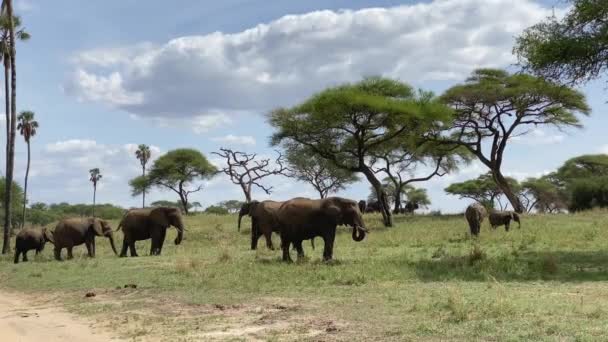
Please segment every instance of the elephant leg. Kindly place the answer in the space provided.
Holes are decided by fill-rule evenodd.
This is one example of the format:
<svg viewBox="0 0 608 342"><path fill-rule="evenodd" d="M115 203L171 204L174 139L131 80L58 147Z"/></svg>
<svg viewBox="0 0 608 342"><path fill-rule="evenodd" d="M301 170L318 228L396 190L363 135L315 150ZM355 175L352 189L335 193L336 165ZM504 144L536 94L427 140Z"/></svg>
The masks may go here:
<svg viewBox="0 0 608 342"><path fill-rule="evenodd" d="M323 260L326 261L332 260L333 256L333 248L335 237L335 229L333 234L329 234L323 237L324 243Z"/></svg>
<svg viewBox="0 0 608 342"><path fill-rule="evenodd" d="M93 257L92 250L92 246L90 241L86 241L85 244L87 251L87 253L89 257ZM69 249L68 250L69 252Z"/></svg>
<svg viewBox="0 0 608 342"><path fill-rule="evenodd" d="M137 257L138 255L136 251L135 245L135 241L131 241L129 244L129 248L131 257Z"/></svg>
<svg viewBox="0 0 608 342"><path fill-rule="evenodd" d="M54 248L54 256L57 261L62 261L61 256L61 248L56 248L58 247Z"/></svg>
<svg viewBox="0 0 608 342"><path fill-rule="evenodd" d="M304 258L304 253L302 245L302 241L301 240L293 243L295 248L297 252L298 259Z"/></svg>
<svg viewBox="0 0 608 342"><path fill-rule="evenodd" d="M161 234L159 230L153 230L151 233L151 240L150 255L158 255L158 252L160 237Z"/></svg>
<svg viewBox="0 0 608 342"><path fill-rule="evenodd" d="M15 264L19 263L20 254L21 254L19 249L16 248L15 250L14 261Z"/></svg>
<svg viewBox="0 0 608 342"><path fill-rule="evenodd" d="M288 262L290 263L294 261L291 258L289 250L291 242L284 239L283 240L283 246L282 244L283 255L282 259L284 262Z"/></svg>
<svg viewBox="0 0 608 342"><path fill-rule="evenodd" d="M505 224L505 231L508 232L510 228L510 222L507 221Z"/></svg>
<svg viewBox="0 0 608 342"><path fill-rule="evenodd" d="M123 239L123 243L120 255L118 256L122 257L126 257L127 255L127 250L129 245L126 239Z"/></svg>
<svg viewBox="0 0 608 342"><path fill-rule="evenodd" d="M156 255L160 255L161 254L164 243L166 236L166 229L163 229L160 234L160 237L158 243L158 254Z"/></svg>
<svg viewBox="0 0 608 342"><path fill-rule="evenodd" d="M27 254L28 251L26 250L22 252L23 256L23 262L27 262L28 261Z"/></svg>
<svg viewBox="0 0 608 342"><path fill-rule="evenodd" d="M264 234L266 241L267 248L271 250L274 250L274 247L272 241L272 231L266 231L268 232L264 232Z"/></svg>
<svg viewBox="0 0 608 342"><path fill-rule="evenodd" d="M71 247L67 247L68 260L69 259L73 259L73 253L72 255L73 246L69 246Z"/></svg>
<svg viewBox="0 0 608 342"><path fill-rule="evenodd" d="M95 239L94 237L91 243L93 257L97 256L96 255L96 244Z"/></svg>

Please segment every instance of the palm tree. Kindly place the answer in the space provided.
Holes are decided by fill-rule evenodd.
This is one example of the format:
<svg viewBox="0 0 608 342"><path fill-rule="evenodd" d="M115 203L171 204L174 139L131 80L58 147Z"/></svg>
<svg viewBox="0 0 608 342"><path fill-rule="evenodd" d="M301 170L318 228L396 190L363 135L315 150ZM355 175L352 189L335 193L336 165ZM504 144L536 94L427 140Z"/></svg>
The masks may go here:
<svg viewBox="0 0 608 342"><path fill-rule="evenodd" d="M14 16L12 0L2 0L2 4L0 8L0 15L5 17L4 23L0 23L0 40L3 44L0 54L5 62L5 86L7 125L7 145L6 180L7 184L12 184L13 180L15 140L16 136L16 69L15 57L16 53L15 42L16 37L22 40L29 39L30 36L22 30L15 32L16 24L20 24L18 19ZM11 220L12 194L12 187L6 187L5 198L5 216L3 236L3 244L2 253L5 254L10 250L10 236L9 232ZM8 81L8 75L7 64L11 71L10 94L10 116L9 118Z"/></svg>
<svg viewBox="0 0 608 342"><path fill-rule="evenodd" d="M35 113L31 111L22 111L18 117L19 123L17 127L24 139L27 145L27 164L24 185L24 196L22 216L22 228L25 223L26 217L26 205L27 199L28 181L30 166L31 157L30 142L32 137L36 135L37 130L39 126L38 122L34 120Z"/></svg>
<svg viewBox="0 0 608 342"><path fill-rule="evenodd" d="M93 216L95 216L96 193L96 189L98 181L102 178L102 176L99 168L95 168L90 170L89 169L90 175L90 180L93 184L94 189L93 204Z"/></svg>
<svg viewBox="0 0 608 342"><path fill-rule="evenodd" d="M144 144L139 144L138 149L135 153L137 159L139 160L142 167L142 177L146 178L145 177L146 173L146 165L149 160L151 156L151 152L149 146L148 146ZM145 208L145 199L146 191L145 186L142 192L142 208Z"/></svg>

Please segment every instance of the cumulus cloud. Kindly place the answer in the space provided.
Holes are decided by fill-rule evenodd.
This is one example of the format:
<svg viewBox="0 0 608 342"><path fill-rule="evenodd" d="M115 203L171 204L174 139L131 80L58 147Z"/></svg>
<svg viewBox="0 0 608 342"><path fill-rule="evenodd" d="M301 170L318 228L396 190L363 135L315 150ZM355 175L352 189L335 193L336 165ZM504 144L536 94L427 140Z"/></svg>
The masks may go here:
<svg viewBox="0 0 608 342"><path fill-rule="evenodd" d="M211 139L212 141L217 142L229 144L240 145L255 145L256 141L254 137L250 136L237 136L232 134L228 134L228 135L221 137L216 137Z"/></svg>
<svg viewBox="0 0 608 342"><path fill-rule="evenodd" d="M540 129L533 129L525 135L513 137L512 140L517 143L529 145L540 145L555 144L561 142L565 139L565 136L561 134L550 134Z"/></svg>
<svg viewBox="0 0 608 342"><path fill-rule="evenodd" d="M158 46L140 44L130 47L84 51L73 58L74 72L64 86L65 91L81 100L101 102L144 117L185 118L212 116L214 111L232 112L242 110L265 111L276 106L292 104L327 86L348 81L355 81L366 75L384 75L415 83L427 80L461 80L476 67L503 67L515 62L511 52L514 37L525 28L551 14L551 10L531 0L436 0L429 3L357 10L317 11L299 15L290 15L232 34L217 32L208 35L180 37Z"/></svg>
<svg viewBox="0 0 608 342"><path fill-rule="evenodd" d="M608 144L603 146L600 149L600 153L607 154L608 154Z"/></svg>

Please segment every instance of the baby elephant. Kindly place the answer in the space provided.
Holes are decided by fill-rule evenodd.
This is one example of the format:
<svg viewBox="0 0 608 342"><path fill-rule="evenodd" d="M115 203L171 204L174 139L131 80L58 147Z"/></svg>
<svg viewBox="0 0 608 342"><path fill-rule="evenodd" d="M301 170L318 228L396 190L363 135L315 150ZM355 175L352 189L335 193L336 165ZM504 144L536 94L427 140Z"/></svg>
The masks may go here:
<svg viewBox="0 0 608 342"><path fill-rule="evenodd" d="M492 210L489 215L489 220L491 225L495 230L499 226L504 225L507 232L509 231L510 225L510 221L513 220L518 223L520 229L521 228L521 224L519 216L517 213L510 211L500 211Z"/></svg>
<svg viewBox="0 0 608 342"><path fill-rule="evenodd" d="M484 206L478 203L475 203L468 206L465 212L465 217L469 225L471 234L475 236L478 236L480 232L481 224L487 215L487 211Z"/></svg>
<svg viewBox="0 0 608 342"><path fill-rule="evenodd" d="M15 251L14 262L15 264L19 263L19 258L22 253L24 263L28 261L27 256L27 252L30 250L36 250L36 255L40 253L44 248L46 241L53 243L52 233L45 228L40 230L31 228L23 229L16 235Z"/></svg>

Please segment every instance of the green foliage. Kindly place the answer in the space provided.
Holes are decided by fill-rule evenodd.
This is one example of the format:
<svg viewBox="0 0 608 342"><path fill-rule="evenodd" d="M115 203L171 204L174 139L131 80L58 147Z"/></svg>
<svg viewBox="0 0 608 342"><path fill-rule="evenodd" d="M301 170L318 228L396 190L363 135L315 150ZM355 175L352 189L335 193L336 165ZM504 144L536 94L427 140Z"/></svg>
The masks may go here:
<svg viewBox="0 0 608 342"><path fill-rule="evenodd" d="M12 203L11 201L12 212L15 213L19 212L23 206L24 198L24 193L22 187L17 183L13 181L12 188ZM22 222L22 215L12 215L11 218L12 221L11 224L14 227L20 226ZM4 196L0 196L0 208L3 210L0 210L0 219L4 221L4 214L5 200ZM4 194L6 190L6 177L0 177L0 194Z"/></svg>
<svg viewBox="0 0 608 342"><path fill-rule="evenodd" d="M608 207L608 177L604 176L603 177L583 178L578 178L571 181L568 187L571 195L569 210L574 211L589 210L597 207L602 208Z"/></svg>
<svg viewBox="0 0 608 342"><path fill-rule="evenodd" d="M35 225L39 225L46 226L63 218L74 217L91 217L95 212L95 216L107 220L119 220L124 214L126 209L109 204L97 204L94 209L93 205L87 204L69 204L64 202L60 203L47 205L43 203L34 203L27 210L28 223Z"/></svg>
<svg viewBox="0 0 608 342"><path fill-rule="evenodd" d="M552 175L536 178L529 178L521 183L522 191L522 196L529 195L529 209L533 208L542 213L546 212L551 213L558 212L567 208L567 198L557 185L552 180Z"/></svg>
<svg viewBox="0 0 608 342"><path fill-rule="evenodd" d="M208 214L222 215L226 215L230 214L228 210L225 208L220 206L214 205L207 207L204 212Z"/></svg>
<svg viewBox="0 0 608 342"><path fill-rule="evenodd" d="M152 166L148 175L136 177L129 182L131 187L133 196L137 196L143 193L147 189L153 186L171 189L179 195L182 206L188 214L189 207L188 204L188 195L201 190L202 185L193 190L187 189L191 184L197 180L209 179L215 175L217 171L215 167L209 163L205 156L197 150L191 149L177 149L168 152L156 160Z"/></svg>
<svg viewBox="0 0 608 342"><path fill-rule="evenodd" d="M573 83L585 82L600 77L608 68L608 42L606 38L608 30L608 0L570 0L572 6L566 16L562 19L552 17L527 29L517 40L514 50L524 68L548 79Z"/></svg>
<svg viewBox="0 0 608 342"><path fill-rule="evenodd" d="M498 186L490 173L480 175L478 178L457 183L453 183L444 189L448 194L459 196L459 198L467 198L472 199L480 203L489 208L494 208L497 200L502 194L502 190ZM516 179L507 177L507 180L512 188L519 191L519 185Z"/></svg>
<svg viewBox="0 0 608 342"><path fill-rule="evenodd" d="M417 205L421 207L428 207L431 203L430 199L428 196L426 189L421 188L409 187L405 192L405 196L407 201Z"/></svg>
<svg viewBox="0 0 608 342"><path fill-rule="evenodd" d="M230 213L235 213L239 212L240 209L244 203L244 202L237 200L226 200L228 201L223 201L218 204L219 207L224 208Z"/></svg>
<svg viewBox="0 0 608 342"><path fill-rule="evenodd" d="M325 198L331 193L335 193L346 188L346 186L358 181L358 177L352 172L336 166L333 162L314 153L310 148L296 145L292 145L287 150L287 160L293 177L300 181L310 184L319 193L320 197Z"/></svg>
<svg viewBox="0 0 608 342"><path fill-rule="evenodd" d="M608 176L608 155L604 154L598 154L596 155L584 155L567 160L557 171L557 175L560 179L565 180L579 178L584 178L603 177Z"/></svg>

